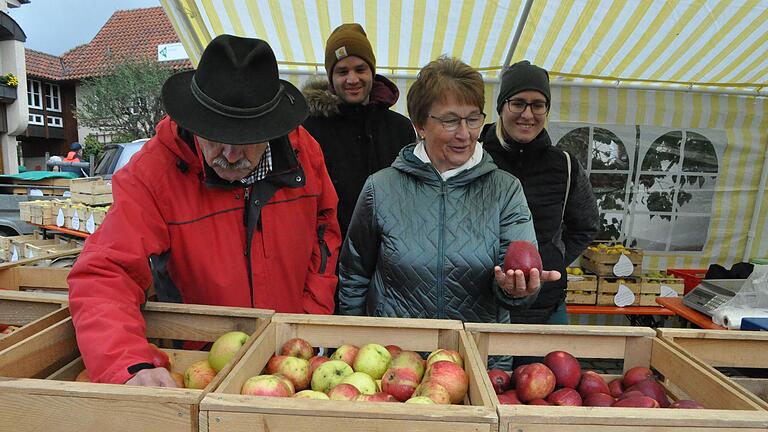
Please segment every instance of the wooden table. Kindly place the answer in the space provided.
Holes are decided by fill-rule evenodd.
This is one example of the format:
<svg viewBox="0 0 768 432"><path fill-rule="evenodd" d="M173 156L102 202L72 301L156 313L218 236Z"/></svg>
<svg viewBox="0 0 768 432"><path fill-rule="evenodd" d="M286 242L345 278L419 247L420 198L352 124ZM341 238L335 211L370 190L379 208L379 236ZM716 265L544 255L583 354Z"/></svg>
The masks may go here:
<svg viewBox="0 0 768 432"><path fill-rule="evenodd" d="M664 307L654 306L630 306L626 307L610 306L582 305L567 305L567 312L571 314L596 314L619 315L625 315L632 326L646 326L654 328L661 326L667 316L675 316L675 312ZM661 316L661 319L657 320L653 316Z"/></svg>
<svg viewBox="0 0 768 432"><path fill-rule="evenodd" d="M55 225L43 225L26 222L31 225L36 226L44 230L61 232L62 233L78 237L85 238L89 237L91 235L87 232L79 231L71 229L64 227L59 227Z"/></svg>
<svg viewBox="0 0 768 432"><path fill-rule="evenodd" d="M682 297L657 297L656 302L662 306L674 312L678 316L694 324L699 327L704 329L727 330L727 328L718 325L713 322L710 316L706 315L684 305Z"/></svg>

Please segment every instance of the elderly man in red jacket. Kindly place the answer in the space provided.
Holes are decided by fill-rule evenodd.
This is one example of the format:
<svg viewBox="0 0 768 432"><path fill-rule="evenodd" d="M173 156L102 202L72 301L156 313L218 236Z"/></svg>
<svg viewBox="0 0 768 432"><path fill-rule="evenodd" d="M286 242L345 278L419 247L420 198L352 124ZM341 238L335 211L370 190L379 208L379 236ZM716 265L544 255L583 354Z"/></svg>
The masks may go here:
<svg viewBox="0 0 768 432"><path fill-rule="evenodd" d="M157 133L113 179L114 202L102 226L91 236L69 277L71 311L81 354L93 381L175 387L167 371L152 364L152 352L145 337L145 323L139 310L154 276L159 299L188 303L273 309L280 312L331 314L337 278L334 274L340 241L336 210L338 201L317 142L300 126L307 114L306 100L292 84L279 78L274 53L265 41L222 35L211 41L202 56L197 70L175 74L164 83L162 96L168 116L157 125Z"/></svg>

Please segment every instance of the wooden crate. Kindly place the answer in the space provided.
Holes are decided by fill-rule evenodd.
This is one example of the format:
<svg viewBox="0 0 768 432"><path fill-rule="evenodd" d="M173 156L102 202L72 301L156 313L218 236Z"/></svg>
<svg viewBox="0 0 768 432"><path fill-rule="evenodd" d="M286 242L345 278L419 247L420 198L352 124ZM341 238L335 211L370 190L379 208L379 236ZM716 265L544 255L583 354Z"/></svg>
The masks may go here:
<svg viewBox="0 0 768 432"><path fill-rule="evenodd" d="M73 203L79 203L87 205L107 205L113 203L113 196L111 193L105 194L96 194L94 195L90 194L76 193L72 192L71 197Z"/></svg>
<svg viewBox="0 0 768 432"><path fill-rule="evenodd" d="M569 280L567 281L566 298L566 304L596 305L598 283L597 276L593 275L585 274L583 275L573 276L569 275ZM582 278L579 280L572 280L575 278Z"/></svg>
<svg viewBox="0 0 768 432"><path fill-rule="evenodd" d="M71 268L59 268L28 266L17 266L0 270L0 286L7 290L29 290L33 289L37 290L41 289L46 290L68 290L68 285L66 279L70 272Z"/></svg>
<svg viewBox="0 0 768 432"><path fill-rule="evenodd" d="M70 316L66 307L67 297L63 295L58 295L0 290L0 324L17 327L12 333L5 335L0 334L0 351L16 344L62 320Z"/></svg>
<svg viewBox="0 0 768 432"><path fill-rule="evenodd" d="M698 364L702 363L714 367L756 368L765 371L768 367L768 333L755 331L684 329L663 328L657 330L660 337L674 345L678 346ZM768 378L732 377L730 379L764 401L768 401Z"/></svg>
<svg viewBox="0 0 768 432"><path fill-rule="evenodd" d="M600 276L614 276L613 268L622 254L616 253L608 253L601 249L596 249L594 244L582 253L581 262L581 266L586 270ZM632 276L640 276L642 273L643 251L636 249L628 248L624 255L631 261L634 266ZM599 241L597 244L601 244Z"/></svg>
<svg viewBox="0 0 768 432"><path fill-rule="evenodd" d="M108 194L112 194L112 186L111 181L105 181L102 177L96 176L98 177L88 177L71 179L70 190L73 194L76 193L92 195Z"/></svg>
<svg viewBox="0 0 768 432"><path fill-rule="evenodd" d="M684 293L684 280L673 276L659 277L649 277L645 274L641 279L641 287L640 292L643 294L660 294L661 285L667 286L674 291L681 297Z"/></svg>
<svg viewBox="0 0 768 432"><path fill-rule="evenodd" d="M71 318L66 319L0 352L0 398L4 424L13 425L14 430L81 431L153 432L198 431L198 405L206 392L216 387L246 349L266 327L272 313L264 310L156 303L147 303L143 309L147 338L211 341L229 331L238 330L250 333L251 337L241 351L217 376L205 390L147 387L86 383L72 381L82 368ZM190 363L207 357L207 352L180 350L166 350L172 358L173 370L182 372Z"/></svg>
<svg viewBox="0 0 768 432"><path fill-rule="evenodd" d="M579 358L622 359L624 371L636 366L651 367L664 376L663 384L673 399L690 398L697 400L709 409L696 410L680 409L648 409L636 408L500 405L486 376L483 381L499 412L499 432L592 432L596 431L619 432L688 432L765 431L768 426L768 405L752 398L726 381L711 367L695 363L683 351L656 337L652 329L640 327L622 327L486 324L466 323L465 328L469 331L477 345L478 361L485 365L489 355L543 356L554 350L564 350ZM616 375L603 375L612 380Z"/></svg>
<svg viewBox="0 0 768 432"><path fill-rule="evenodd" d="M363 431L497 431L498 419L485 388L480 384L486 371L476 363L477 355L468 354L469 339L460 321L359 317L294 315L276 314L267 328L213 393L206 395L200 406L200 428L209 432L226 432L338 431L342 432ZM360 346L367 343L396 344L405 350L428 352L441 347L459 351L465 359L465 369L469 377L469 391L464 405L418 405L398 403L382 403L243 396L239 392L247 378L261 373L267 362L284 341L294 337L304 338L315 346L330 348L346 343Z"/></svg>

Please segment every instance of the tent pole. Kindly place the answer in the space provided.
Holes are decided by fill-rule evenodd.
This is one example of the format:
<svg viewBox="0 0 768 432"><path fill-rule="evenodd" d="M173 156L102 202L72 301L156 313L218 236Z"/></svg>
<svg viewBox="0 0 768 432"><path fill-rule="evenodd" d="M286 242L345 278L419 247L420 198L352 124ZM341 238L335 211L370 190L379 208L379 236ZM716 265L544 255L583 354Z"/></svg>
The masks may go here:
<svg viewBox="0 0 768 432"><path fill-rule="evenodd" d="M520 39L521 35L523 31L529 15L532 6L533 0L527 0L521 15L520 19L516 28L514 36L508 51L503 64L502 73L509 67L510 63Z"/></svg>
<svg viewBox="0 0 768 432"><path fill-rule="evenodd" d="M742 260L743 262L747 262L751 257L751 250L756 234L757 225L759 220L761 210L761 206L766 189L766 184L768 181L768 154L764 154L764 160L763 169L761 175L760 185L758 191L758 195L756 198L756 203L747 237L747 241Z"/></svg>

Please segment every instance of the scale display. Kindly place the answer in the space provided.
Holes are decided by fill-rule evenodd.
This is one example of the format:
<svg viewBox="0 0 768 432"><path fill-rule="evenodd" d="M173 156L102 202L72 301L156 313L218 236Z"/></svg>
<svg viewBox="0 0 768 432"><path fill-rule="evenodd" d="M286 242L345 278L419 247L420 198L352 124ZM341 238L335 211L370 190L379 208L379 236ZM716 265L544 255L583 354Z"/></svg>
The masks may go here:
<svg viewBox="0 0 768 432"><path fill-rule="evenodd" d="M684 296L683 301L684 305L710 316L712 316L712 312L726 302L732 299L741 288L747 279L721 279L719 280L704 280L692 290Z"/></svg>

